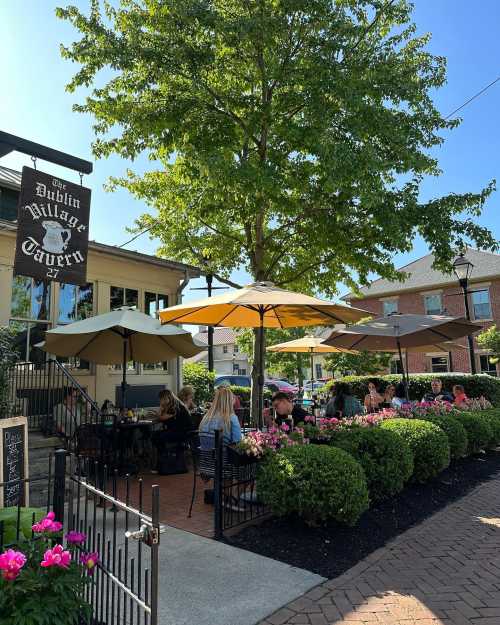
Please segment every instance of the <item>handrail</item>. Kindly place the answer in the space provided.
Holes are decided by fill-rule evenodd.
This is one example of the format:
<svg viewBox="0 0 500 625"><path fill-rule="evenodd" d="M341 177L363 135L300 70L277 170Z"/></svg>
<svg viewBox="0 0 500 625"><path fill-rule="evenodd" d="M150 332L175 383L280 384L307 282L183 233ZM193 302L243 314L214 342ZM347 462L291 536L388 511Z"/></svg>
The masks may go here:
<svg viewBox="0 0 500 625"><path fill-rule="evenodd" d="M96 410L97 414L99 414L100 410L97 403L89 396L85 390L80 384L67 370L57 359L50 359L46 362L52 363L63 373L77 389L86 401Z"/></svg>

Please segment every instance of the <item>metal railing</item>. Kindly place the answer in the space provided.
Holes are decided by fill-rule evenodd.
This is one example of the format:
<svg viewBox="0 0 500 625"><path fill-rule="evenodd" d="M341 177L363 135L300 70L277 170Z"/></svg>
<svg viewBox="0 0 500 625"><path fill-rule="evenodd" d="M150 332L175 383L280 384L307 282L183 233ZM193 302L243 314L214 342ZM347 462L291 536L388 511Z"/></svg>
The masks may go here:
<svg viewBox="0 0 500 625"><path fill-rule="evenodd" d="M226 531L269 515L271 510L259 499L256 484L256 478L258 467L256 462L248 464L233 464L224 449L223 434L218 430L215 434L215 465L214 488L214 535L215 539L221 539Z"/></svg>
<svg viewBox="0 0 500 625"><path fill-rule="evenodd" d="M9 399L12 415L20 414L27 417L29 429L42 431L45 435L58 435L66 441L66 447L70 449L79 449L81 442L92 440L92 426L101 425L101 418L99 407L80 384L60 362L50 358L41 369L30 362L17 363L11 368L9 378ZM82 426L87 426L87 431L80 432Z"/></svg>
<svg viewBox="0 0 500 625"><path fill-rule="evenodd" d="M92 584L87 588L86 599L92 606L94 619L107 625L159 625L158 615L159 561L160 535L164 530L159 521L160 499L159 486L151 486L150 499L146 501L142 479L119 478L116 471L108 472L108 468L87 458L71 456L66 511L68 528L86 533L85 550L99 552L100 561Z"/></svg>

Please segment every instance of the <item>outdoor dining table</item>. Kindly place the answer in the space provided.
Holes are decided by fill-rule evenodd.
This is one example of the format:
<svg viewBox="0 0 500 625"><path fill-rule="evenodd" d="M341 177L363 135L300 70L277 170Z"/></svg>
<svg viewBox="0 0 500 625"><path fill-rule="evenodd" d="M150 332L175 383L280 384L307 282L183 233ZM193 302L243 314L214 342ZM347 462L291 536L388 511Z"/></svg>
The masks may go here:
<svg viewBox="0 0 500 625"><path fill-rule="evenodd" d="M105 426L108 430L113 452L113 464L115 469L122 472L135 472L141 469L148 468L151 463L151 452L146 447L151 440L153 428L155 421L151 419L143 419L136 421L118 421L115 416L113 421L105 422ZM139 444L143 447L139 458L133 456L134 444ZM140 466L131 466L137 464L137 459L141 460ZM141 433L140 439L136 438L135 433ZM118 458L115 456L118 451Z"/></svg>

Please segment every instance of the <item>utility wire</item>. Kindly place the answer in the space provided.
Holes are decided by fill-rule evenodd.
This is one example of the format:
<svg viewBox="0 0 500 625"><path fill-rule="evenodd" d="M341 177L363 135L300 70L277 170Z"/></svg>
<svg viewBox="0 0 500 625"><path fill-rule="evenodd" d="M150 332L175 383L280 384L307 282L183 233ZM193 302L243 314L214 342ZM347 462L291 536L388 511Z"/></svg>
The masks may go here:
<svg viewBox="0 0 500 625"><path fill-rule="evenodd" d="M483 88L478 92L471 97L465 102L445 117L444 119L447 120L465 107L473 101L484 93L495 84L500 81L500 76L499 76Z"/></svg>

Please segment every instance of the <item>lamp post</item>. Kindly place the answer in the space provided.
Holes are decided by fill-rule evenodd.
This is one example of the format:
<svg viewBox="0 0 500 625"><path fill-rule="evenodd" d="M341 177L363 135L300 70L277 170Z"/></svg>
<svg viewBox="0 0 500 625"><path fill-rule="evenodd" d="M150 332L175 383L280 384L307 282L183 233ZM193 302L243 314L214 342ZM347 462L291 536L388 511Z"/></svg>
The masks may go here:
<svg viewBox="0 0 500 625"><path fill-rule="evenodd" d="M453 268L463 292L466 318L469 322L471 320L468 297L469 293L468 286L470 276L474 267L473 263L466 258L462 252L455 260L453 264ZM470 334L467 338L468 340L469 351L471 366L471 373L476 375L476 366L474 349L473 338Z"/></svg>

